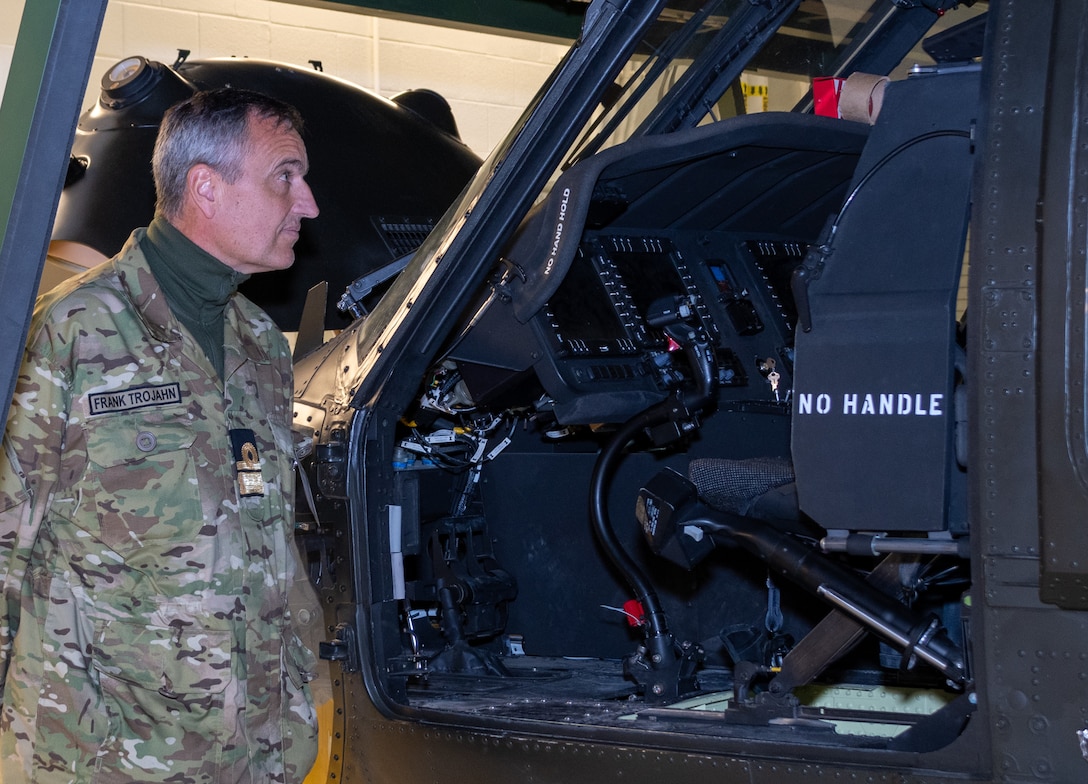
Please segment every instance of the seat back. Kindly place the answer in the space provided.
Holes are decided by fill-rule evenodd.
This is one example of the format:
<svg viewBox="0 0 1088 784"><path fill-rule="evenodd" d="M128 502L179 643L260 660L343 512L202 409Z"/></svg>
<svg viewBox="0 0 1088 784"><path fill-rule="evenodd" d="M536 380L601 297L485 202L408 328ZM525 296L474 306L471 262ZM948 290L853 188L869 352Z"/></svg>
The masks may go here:
<svg viewBox="0 0 1088 784"><path fill-rule="evenodd" d="M955 455L956 300L967 231L973 156L972 130L978 105L979 75L976 71L916 76L887 84L883 107L864 150L842 211L825 233L823 245L806 259L808 323L796 335L792 450L800 509L828 530L934 531L963 529L963 474Z"/></svg>

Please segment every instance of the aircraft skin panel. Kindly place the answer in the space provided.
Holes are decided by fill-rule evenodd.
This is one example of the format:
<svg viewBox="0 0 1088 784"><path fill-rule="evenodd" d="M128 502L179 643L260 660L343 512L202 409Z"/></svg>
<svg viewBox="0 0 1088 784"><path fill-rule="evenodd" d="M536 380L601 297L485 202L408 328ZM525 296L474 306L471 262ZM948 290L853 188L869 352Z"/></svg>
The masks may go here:
<svg viewBox="0 0 1088 784"><path fill-rule="evenodd" d="M1037 183L1042 162L1043 132L1051 106L1039 111L1048 78L1042 64L1055 55L1042 44L1054 33L1059 41L1078 26L1060 23L1061 14L1055 7L1031 8L1022 3L1003 3L998 10L1007 24L1001 34L989 31L993 67L985 101L987 122L979 153L993 165L976 179L971 256L975 261L968 310L968 337L978 349L969 353L968 377L978 379L971 405L971 443L985 451L969 490L977 534L974 579L983 587L971 612L980 622L976 646L981 646L979 706L991 733L992 773L995 781L1014 780L1042 769L1074 771L1085 764L1077 749L1054 732L1067 708L1060 691L1082 676L1083 663L1072 664L1084 620L1046 610L1039 595L1039 498L1034 483L1017 479L1039 474L1037 417L1043 380L1038 377L1039 292L1033 272L1038 269L1035 187L1016 187L1012 184ZM1001 66L1013 57L1028 59L1032 67L1011 69ZM1014 731L1023 727L1036 727L1038 735ZM1041 700L1053 707L1039 712Z"/></svg>
<svg viewBox="0 0 1088 784"><path fill-rule="evenodd" d="M1086 238L1085 229L1084 132L1082 120L1086 97L1078 75L1063 72L1054 76L1044 141L1045 149L1042 201L1043 227L1040 240L1038 367L1040 483L1039 489L1041 530L1039 538L1042 600L1067 609L1088 609L1088 543L1084 540L1084 522L1088 509L1088 444L1086 440L1085 385L1088 380L1085 345L1086 330L1085 263ZM1058 24L1075 28L1083 22L1082 9L1062 7ZM1060 56L1083 61L1084 52L1063 40Z"/></svg>

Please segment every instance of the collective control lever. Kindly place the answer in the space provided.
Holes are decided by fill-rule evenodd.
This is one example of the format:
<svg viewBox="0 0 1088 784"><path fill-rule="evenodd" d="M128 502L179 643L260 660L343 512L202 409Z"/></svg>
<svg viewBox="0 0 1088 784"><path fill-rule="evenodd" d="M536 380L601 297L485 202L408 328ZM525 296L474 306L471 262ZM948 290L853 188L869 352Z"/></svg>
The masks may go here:
<svg viewBox="0 0 1088 784"><path fill-rule="evenodd" d="M858 576L810 547L762 522L711 509L700 501L694 484L670 469L665 469L647 483L640 491L636 504L636 515L651 548L656 554L690 570L718 544L738 546L761 559L776 573L786 577L845 613L902 651L905 667L909 668L917 660L924 660L956 684L964 684L968 678L963 650L950 639L935 617L920 618L911 609L868 584Z"/></svg>

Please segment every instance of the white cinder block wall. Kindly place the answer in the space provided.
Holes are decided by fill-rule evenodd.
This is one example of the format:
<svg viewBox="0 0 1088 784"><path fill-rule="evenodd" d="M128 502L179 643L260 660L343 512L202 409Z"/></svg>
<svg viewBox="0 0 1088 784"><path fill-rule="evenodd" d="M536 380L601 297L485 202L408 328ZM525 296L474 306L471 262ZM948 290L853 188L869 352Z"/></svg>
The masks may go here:
<svg viewBox="0 0 1088 784"><path fill-rule="evenodd" d="M178 48L191 50L190 58L241 57L268 59L306 66L310 60L320 60L325 73L340 77L387 97L410 88L430 88L442 94L451 105L464 142L476 153L485 157L504 136L567 49L566 45L380 18L353 12L322 9L269 0L110 0L83 106L87 109L97 100L101 75L124 56L140 55L169 64L176 60ZM24 0L0 0L0 78L5 80Z"/></svg>

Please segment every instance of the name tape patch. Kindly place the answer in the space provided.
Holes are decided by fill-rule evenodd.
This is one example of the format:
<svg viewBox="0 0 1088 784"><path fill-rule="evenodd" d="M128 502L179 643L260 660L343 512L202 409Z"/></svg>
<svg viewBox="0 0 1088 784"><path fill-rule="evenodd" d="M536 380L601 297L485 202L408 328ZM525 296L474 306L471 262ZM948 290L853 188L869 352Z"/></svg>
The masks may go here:
<svg viewBox="0 0 1088 784"><path fill-rule="evenodd" d="M139 387L123 390L88 394L88 407L90 416L140 409L150 407L166 406L181 403L182 397L179 383L172 383L163 385Z"/></svg>

